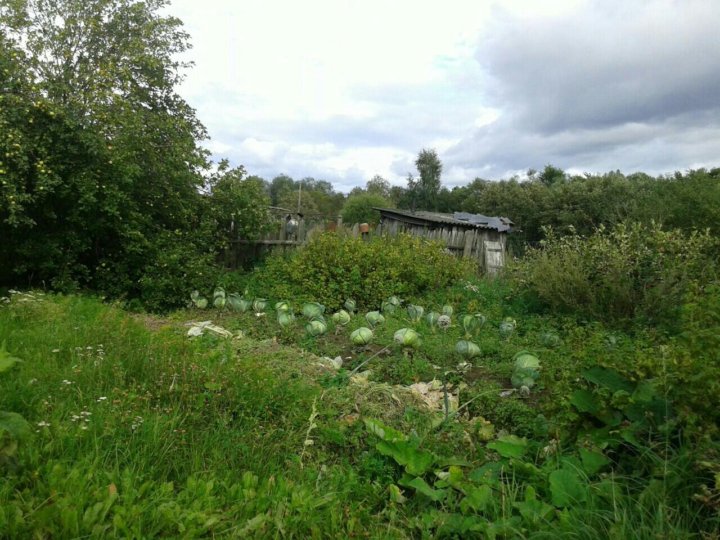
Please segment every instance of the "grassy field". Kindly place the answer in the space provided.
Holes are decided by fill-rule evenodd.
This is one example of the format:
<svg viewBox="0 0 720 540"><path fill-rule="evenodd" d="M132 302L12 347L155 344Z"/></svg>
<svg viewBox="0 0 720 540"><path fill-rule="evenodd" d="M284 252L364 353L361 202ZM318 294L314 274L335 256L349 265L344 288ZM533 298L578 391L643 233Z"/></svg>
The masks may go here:
<svg viewBox="0 0 720 540"><path fill-rule="evenodd" d="M329 322L327 334L311 338L296 304L297 320L289 327L278 326L271 301L265 313L186 309L163 318L128 313L90 297L16 294L0 308L0 342L23 362L0 375L0 410L22 414L29 424L30 434L0 438L0 538L154 537L367 538L461 537L466 538L690 538L716 523L692 503L693 487L683 481L693 463L681 445L655 427L666 425L668 410L659 422L636 422L614 393L612 414L627 414L611 429L590 414L593 402L608 397L587 370L618 365L656 350L651 335L629 335L573 320L529 315L510 301L501 283L465 283L414 301L432 312L452 305L451 327L442 329L399 309L374 329L374 341L365 348L353 346L348 334L367 323L360 312L343 328ZM539 378L528 389L512 385L516 354L524 349L540 360ZM465 365L454 344L465 335L461 316L482 312L487 322L468 336L482 351ZM187 338L188 321L210 320L234 334L230 339L211 334ZM393 334L402 327L413 327L422 337L422 345L411 351L393 343ZM643 381L631 381L634 404L659 404L662 392L643 401ZM500 332L500 324L509 317L517 322L510 332ZM435 380L430 390L418 384ZM330 359L342 358L340 370Z"/></svg>

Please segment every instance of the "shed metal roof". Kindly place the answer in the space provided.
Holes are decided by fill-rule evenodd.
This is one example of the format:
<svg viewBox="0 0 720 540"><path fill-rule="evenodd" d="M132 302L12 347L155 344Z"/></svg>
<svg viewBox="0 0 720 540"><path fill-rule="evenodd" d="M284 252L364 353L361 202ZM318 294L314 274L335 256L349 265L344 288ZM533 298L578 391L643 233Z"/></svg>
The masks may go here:
<svg viewBox="0 0 720 540"><path fill-rule="evenodd" d="M510 219L503 217L491 217L478 214L474 214L463 212L443 213L424 211L415 211L381 208L374 208L382 213L380 215L407 222L417 224L433 223L442 224L447 224L457 226L490 229L500 232L510 232L514 224Z"/></svg>

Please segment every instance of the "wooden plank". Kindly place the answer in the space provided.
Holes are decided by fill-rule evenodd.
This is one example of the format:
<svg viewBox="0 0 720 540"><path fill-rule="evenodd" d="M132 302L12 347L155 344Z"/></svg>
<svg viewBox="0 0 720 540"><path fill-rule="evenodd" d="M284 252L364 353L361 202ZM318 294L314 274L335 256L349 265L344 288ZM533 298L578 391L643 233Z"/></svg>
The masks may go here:
<svg viewBox="0 0 720 540"><path fill-rule="evenodd" d="M485 241L485 269L488 275L496 275L504 265L504 254L501 242Z"/></svg>
<svg viewBox="0 0 720 540"><path fill-rule="evenodd" d="M471 256L474 238L474 231L468 229L465 233L464 245L463 252L463 258L468 258Z"/></svg>
<svg viewBox="0 0 720 540"><path fill-rule="evenodd" d="M305 242L306 238L306 226L304 218L300 218L299 220L297 232L297 240L300 244L301 243Z"/></svg>

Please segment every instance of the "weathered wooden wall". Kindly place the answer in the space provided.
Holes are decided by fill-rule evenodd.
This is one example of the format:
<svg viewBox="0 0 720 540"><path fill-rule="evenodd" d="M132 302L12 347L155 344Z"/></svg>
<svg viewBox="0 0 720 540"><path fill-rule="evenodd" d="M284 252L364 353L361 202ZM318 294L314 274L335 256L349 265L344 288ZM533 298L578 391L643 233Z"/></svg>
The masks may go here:
<svg viewBox="0 0 720 540"><path fill-rule="evenodd" d="M335 230L343 225L339 219L333 220L320 216L311 216L307 218L299 218L296 234L288 235L286 228L286 222L285 215L278 215L272 226L271 230L258 239L252 240L237 238L226 252L224 258L224 264L231 268L239 268L247 265L271 253L286 253L294 250L299 246L303 245L315 235L327 231Z"/></svg>
<svg viewBox="0 0 720 540"><path fill-rule="evenodd" d="M402 221L384 217L382 223L378 227L375 233L381 235L386 234L392 236L402 233L418 236L431 240L442 242L450 252L460 257L476 259L481 269L489 273L496 273L504 264L504 259L506 251L506 234L491 229L469 228L450 224L424 225L411 224Z"/></svg>

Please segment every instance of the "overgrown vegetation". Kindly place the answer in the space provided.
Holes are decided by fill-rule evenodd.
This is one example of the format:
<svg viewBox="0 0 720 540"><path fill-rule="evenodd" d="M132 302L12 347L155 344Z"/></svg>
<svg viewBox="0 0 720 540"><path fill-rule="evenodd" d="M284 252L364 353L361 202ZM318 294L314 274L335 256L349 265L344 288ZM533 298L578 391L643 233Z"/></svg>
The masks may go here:
<svg viewBox="0 0 720 540"><path fill-rule="evenodd" d="M576 234L561 236L549 228L539 248L530 249L521 260L517 261L511 271L520 288L532 295L553 311L578 314L592 319L619 322L637 318L651 324L677 328L684 298L694 286L706 284L718 278L717 262L720 251L720 240L708 231L696 231L686 234L679 230L669 231L661 229L659 225L621 224L609 230L601 228L587 237Z"/></svg>
<svg viewBox="0 0 720 540"><path fill-rule="evenodd" d="M0 383L0 409L18 412L34 426L35 434L17 447L17 458L0 487L0 528L12 537L27 535L203 536L350 535L362 529L372 536L507 537L543 534L557 536L688 537L699 531L716 531L717 405L714 399L717 351L703 349L713 338L703 326L717 316L717 297L688 303L682 340L669 341L651 333L627 334L595 324L579 326L574 320L533 314L500 283L479 281L434 290L406 305L385 301L382 318L352 312L353 302L345 303L349 318L332 318L316 304L254 299L233 309L225 291L216 291L205 309L181 311L164 320L144 316L136 319L92 299L16 293L0 310L0 338L24 363ZM217 337L211 332L189 339L184 321L209 319L234 338ZM413 328L423 339L409 348L392 338L401 328ZM702 368L707 388L688 385L696 367ZM327 329L318 335L306 328L308 320L322 321ZM350 334L369 325L369 337L359 344ZM280 314L298 313L285 324ZM460 339L478 348L457 347Z"/></svg>
<svg viewBox="0 0 720 540"><path fill-rule="evenodd" d="M445 287L472 270L467 263L446 253L440 244L432 243L416 237L402 236L393 239L375 237L368 241L331 233L327 233L314 238L302 249L286 257L270 257L251 279L249 286L252 293L260 295L269 294L277 298L295 298L305 300L317 300L332 309L341 307L347 298L354 298L362 308L379 309L382 301L394 294L409 297L420 295L435 288Z"/></svg>

